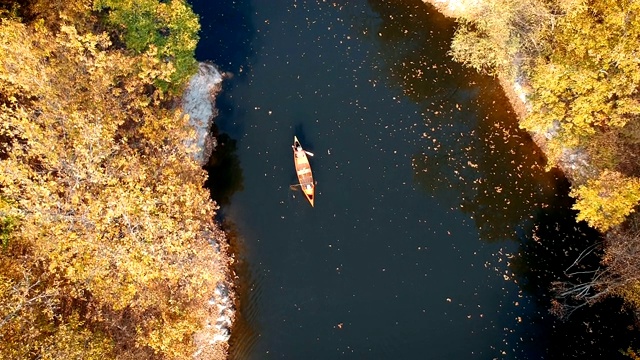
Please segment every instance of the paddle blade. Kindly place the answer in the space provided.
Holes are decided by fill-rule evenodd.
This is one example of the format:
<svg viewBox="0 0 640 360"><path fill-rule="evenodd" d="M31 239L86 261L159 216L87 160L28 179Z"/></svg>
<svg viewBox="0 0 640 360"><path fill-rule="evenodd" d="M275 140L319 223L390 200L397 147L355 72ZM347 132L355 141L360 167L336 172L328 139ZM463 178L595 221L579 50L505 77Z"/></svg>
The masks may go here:
<svg viewBox="0 0 640 360"><path fill-rule="evenodd" d="M310 152L305 150L305 153L309 155L310 156L314 156L314 154Z"/></svg>

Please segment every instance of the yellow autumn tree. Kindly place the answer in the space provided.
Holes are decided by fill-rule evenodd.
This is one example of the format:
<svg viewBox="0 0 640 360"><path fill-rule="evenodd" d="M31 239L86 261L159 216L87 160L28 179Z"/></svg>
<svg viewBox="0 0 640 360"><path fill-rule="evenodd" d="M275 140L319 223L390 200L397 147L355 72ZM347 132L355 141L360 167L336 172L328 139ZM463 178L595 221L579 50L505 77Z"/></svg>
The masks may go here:
<svg viewBox="0 0 640 360"><path fill-rule="evenodd" d="M564 13L555 20L548 53L538 59L531 72L532 96L532 110L522 124L527 130L542 133L552 130L556 133L552 141L571 146L586 146L594 136L598 136L603 132L616 131L637 120L640 115L640 101L636 95L640 82L640 66L637 61L637 44L640 39L640 2L627 0L623 1L604 0L591 2L578 1L571 4L560 2L556 6ZM552 154L553 159L560 154Z"/></svg>
<svg viewBox="0 0 640 360"><path fill-rule="evenodd" d="M457 61L484 73L512 77L516 75L512 73L516 62L524 63L523 59L542 51L544 47L544 38L549 35L550 21L552 17L545 1L533 0L524 1L514 0L487 0L479 3L463 4L468 9L458 21L459 26L452 40L450 55Z"/></svg>
<svg viewBox="0 0 640 360"><path fill-rule="evenodd" d="M194 353L193 333L200 329L207 314L203 308L219 282L224 281L226 263L224 243L211 244L224 238L213 219L217 208L203 187L206 175L192 157L184 141L194 134L180 110L168 105L176 100L157 87L157 80L174 81L175 64L158 57L158 48L151 43L142 53L114 47L108 33L86 31L89 27L73 25L79 9L89 9L84 1L56 3L60 22L54 26L36 18L27 24L11 19L0 20L0 204L0 357L61 359L146 358L185 359ZM82 21L92 18L85 12Z"/></svg>
<svg viewBox="0 0 640 360"><path fill-rule="evenodd" d="M573 208L578 211L577 220L584 220L591 226L601 230L605 231L612 227L621 223L625 217L634 211L634 207L640 200L640 179L632 177L626 177L618 172L610 171L603 171L598 178L592 179L585 184L572 189L571 196L577 199Z"/></svg>
<svg viewBox="0 0 640 360"><path fill-rule="evenodd" d="M638 59L638 45L640 41L640 2L633 0L562 0L514 2L509 0L482 1L480 10L465 18L453 41L451 53L455 59L473 68L509 79L512 75L510 68L517 66L518 82L527 88L527 116L519 124L542 140L549 168L562 164L570 164L564 168L580 170L569 174L574 182L571 194L576 200L577 218L606 233L602 267L595 272L592 280L577 286L568 283L560 284L557 294L570 294L576 300L589 304L610 295L622 297L636 312L640 305L640 283L637 278L640 261L637 251L640 239L639 218L635 210L640 200L640 168L638 164L640 137L640 63ZM580 155L578 163L568 157L574 149ZM626 354L635 359L638 353L629 348ZM586 287L596 291L584 296ZM532 24L526 19L536 19Z"/></svg>

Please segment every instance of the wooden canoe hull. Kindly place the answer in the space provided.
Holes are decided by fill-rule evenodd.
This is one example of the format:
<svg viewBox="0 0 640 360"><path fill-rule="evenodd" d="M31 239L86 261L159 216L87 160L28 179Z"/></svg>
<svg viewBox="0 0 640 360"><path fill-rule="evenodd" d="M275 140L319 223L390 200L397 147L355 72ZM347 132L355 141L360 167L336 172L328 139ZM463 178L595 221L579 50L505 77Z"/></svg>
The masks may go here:
<svg viewBox="0 0 640 360"><path fill-rule="evenodd" d="M293 148L294 156L294 163L299 183L302 190L312 207L314 206L315 196L315 181L314 183L312 172L308 158L306 153L302 147L296 136L294 136Z"/></svg>

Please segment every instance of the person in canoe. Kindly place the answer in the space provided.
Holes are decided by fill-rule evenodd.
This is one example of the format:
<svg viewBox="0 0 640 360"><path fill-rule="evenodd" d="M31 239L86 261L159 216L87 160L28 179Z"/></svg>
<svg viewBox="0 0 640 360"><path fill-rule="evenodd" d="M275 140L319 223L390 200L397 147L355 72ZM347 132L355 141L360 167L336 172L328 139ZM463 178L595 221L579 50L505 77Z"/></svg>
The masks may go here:
<svg viewBox="0 0 640 360"><path fill-rule="evenodd" d="M296 137L294 135L294 143L292 146L294 153L294 160L297 176L302 190L313 208L314 205L315 186L310 165L308 159L307 154L311 155L313 154L304 150Z"/></svg>

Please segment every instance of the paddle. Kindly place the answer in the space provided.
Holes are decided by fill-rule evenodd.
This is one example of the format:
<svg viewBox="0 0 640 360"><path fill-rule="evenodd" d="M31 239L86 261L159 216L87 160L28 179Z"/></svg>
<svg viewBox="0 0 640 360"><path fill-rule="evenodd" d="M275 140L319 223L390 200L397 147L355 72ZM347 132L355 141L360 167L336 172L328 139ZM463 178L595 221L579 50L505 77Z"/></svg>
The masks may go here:
<svg viewBox="0 0 640 360"><path fill-rule="evenodd" d="M314 156L314 154L306 150L301 150L304 151L307 155L311 156ZM292 147L295 150L293 151L297 151L296 147L293 144Z"/></svg>
<svg viewBox="0 0 640 360"><path fill-rule="evenodd" d="M291 186L290 184L290 189L292 190L296 190L297 187L301 187L303 185L299 184L292 184ZM317 181L314 181L314 185L317 185Z"/></svg>

